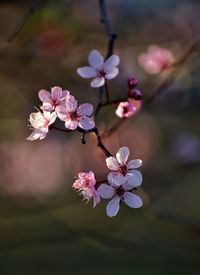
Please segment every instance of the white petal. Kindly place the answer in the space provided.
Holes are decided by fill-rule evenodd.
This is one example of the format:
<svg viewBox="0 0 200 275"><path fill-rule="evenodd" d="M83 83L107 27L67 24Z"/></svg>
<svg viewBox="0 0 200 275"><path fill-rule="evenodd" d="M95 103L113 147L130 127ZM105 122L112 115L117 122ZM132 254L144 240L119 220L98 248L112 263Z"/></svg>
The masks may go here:
<svg viewBox="0 0 200 275"><path fill-rule="evenodd" d="M105 81L104 77L98 77L94 79L93 79L90 84L92 86L90 87L96 88L100 87L104 85Z"/></svg>
<svg viewBox="0 0 200 275"><path fill-rule="evenodd" d="M119 69L118 68L114 68L111 70L106 71L106 73L105 78L109 80L110 79L112 79L116 77L119 73Z"/></svg>
<svg viewBox="0 0 200 275"><path fill-rule="evenodd" d="M85 104L82 104L78 107L77 112L80 116L89 116L91 115L93 111L93 107L92 104L88 103L83 103Z"/></svg>
<svg viewBox="0 0 200 275"><path fill-rule="evenodd" d="M105 62L103 66L103 69L106 71L112 69L117 66L119 65L120 60L118 55L113 55L109 57Z"/></svg>
<svg viewBox="0 0 200 275"><path fill-rule="evenodd" d="M109 169L115 171L117 171L119 166L117 159L114 157L109 157L107 158L106 159L106 164Z"/></svg>
<svg viewBox="0 0 200 275"><path fill-rule="evenodd" d="M126 179L126 177L125 177L121 174L120 174L117 172L112 172L108 174L107 178L109 183L113 186L119 186L125 183Z"/></svg>
<svg viewBox="0 0 200 275"><path fill-rule="evenodd" d="M102 198L107 199L111 198L113 197L115 193L115 189L111 186L107 184L101 184L97 190L97 191Z"/></svg>
<svg viewBox="0 0 200 275"><path fill-rule="evenodd" d="M91 129L95 127L95 123L94 120L86 116L84 116L80 118L78 122L78 126L83 129L86 130L87 130Z"/></svg>
<svg viewBox="0 0 200 275"><path fill-rule="evenodd" d="M88 60L89 63L91 67L93 67L95 69L101 69L104 62L104 58L103 57L100 53L100 52L96 50L92 50L89 55Z"/></svg>
<svg viewBox="0 0 200 275"><path fill-rule="evenodd" d="M116 196L107 204L106 209L107 214L109 217L113 217L116 216L119 210L120 197L118 196Z"/></svg>
<svg viewBox="0 0 200 275"><path fill-rule="evenodd" d="M125 177L126 177L128 184L132 186L133 187L137 187L141 185L143 180L143 178L141 172L136 170L132 170L128 172Z"/></svg>
<svg viewBox="0 0 200 275"><path fill-rule="evenodd" d="M123 165L124 163L125 165L129 156L129 151L128 147L121 147L118 152L117 151L116 157L119 163Z"/></svg>
<svg viewBox="0 0 200 275"><path fill-rule="evenodd" d="M26 139L32 141L39 139L40 139L40 140L45 138L47 134L48 131L45 132L44 130L44 132L39 130L35 130L29 135L30 136Z"/></svg>
<svg viewBox="0 0 200 275"><path fill-rule="evenodd" d="M134 169L138 168L142 166L142 160L140 159L136 159L134 160L130 160L132 161L128 162L127 167L129 169Z"/></svg>
<svg viewBox="0 0 200 275"><path fill-rule="evenodd" d="M66 121L65 119L65 126L67 129L74 130L78 127L78 122L76 121L72 121L71 119L67 119Z"/></svg>
<svg viewBox="0 0 200 275"><path fill-rule="evenodd" d="M82 67L81 67L77 69L77 74L84 78L90 78L97 77L98 74L96 70L95 71L92 67L86 66Z"/></svg>
<svg viewBox="0 0 200 275"><path fill-rule="evenodd" d="M139 208L143 205L142 201L140 197L130 192L125 192L123 195L124 202L127 203L125 204L132 208Z"/></svg>

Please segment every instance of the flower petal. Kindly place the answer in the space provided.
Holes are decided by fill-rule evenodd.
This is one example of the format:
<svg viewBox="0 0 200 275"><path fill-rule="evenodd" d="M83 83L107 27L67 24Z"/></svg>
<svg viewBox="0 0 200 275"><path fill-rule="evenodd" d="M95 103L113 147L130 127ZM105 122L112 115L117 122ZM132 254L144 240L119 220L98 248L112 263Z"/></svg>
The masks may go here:
<svg viewBox="0 0 200 275"><path fill-rule="evenodd" d="M77 108L77 101L74 96L70 95L66 98L66 107L67 111L71 112L75 112Z"/></svg>
<svg viewBox="0 0 200 275"><path fill-rule="evenodd" d="M44 102L48 103L53 104L52 98L51 97L51 93L43 89L38 92L39 99L43 102Z"/></svg>
<svg viewBox="0 0 200 275"><path fill-rule="evenodd" d="M117 171L119 166L117 159L114 157L109 157L107 158L106 159L106 164L109 169L115 171Z"/></svg>
<svg viewBox="0 0 200 275"><path fill-rule="evenodd" d="M89 103L83 103L85 104L81 104L78 108L77 111L78 115L83 116L90 116L92 114L93 110L93 105Z"/></svg>
<svg viewBox="0 0 200 275"><path fill-rule="evenodd" d="M120 204L119 206L120 201L120 197L118 196L114 196L114 198L107 204L106 208L106 212L109 217L113 217L116 216L119 210Z"/></svg>
<svg viewBox="0 0 200 275"><path fill-rule="evenodd" d="M136 170L130 170L132 171L128 171L128 172L125 177L126 177L128 184L132 186L133 187L137 187L141 185L143 180L143 178L141 172Z"/></svg>
<svg viewBox="0 0 200 275"><path fill-rule="evenodd" d="M30 137L25 138L28 140L33 141L38 139L41 140L45 138L47 134L48 131L42 131L37 129L33 131L29 136Z"/></svg>
<svg viewBox="0 0 200 275"><path fill-rule="evenodd" d="M130 192L125 192L123 195L124 202L127 203L125 204L132 208L139 208L143 205L142 201L140 197Z"/></svg>
<svg viewBox="0 0 200 275"><path fill-rule="evenodd" d="M74 130L78 127L78 122L76 121L72 121L71 119L67 119L66 121L65 119L65 126L67 129Z"/></svg>
<svg viewBox="0 0 200 275"><path fill-rule="evenodd" d="M103 57L100 53L100 52L94 49L94 50L91 51L88 58L88 61L91 67L95 69L101 69L104 62L104 58Z"/></svg>
<svg viewBox="0 0 200 275"><path fill-rule="evenodd" d="M113 186L119 186L125 183L126 179L126 177L121 174L120 174L116 172L110 172L107 177L109 183Z"/></svg>
<svg viewBox="0 0 200 275"><path fill-rule="evenodd" d="M54 105L53 107L51 103L44 102L41 108L43 111L52 112L54 109Z"/></svg>
<svg viewBox="0 0 200 275"><path fill-rule="evenodd" d="M123 165L126 164L127 160L129 156L129 151L128 147L121 147L118 152L117 151L116 157L119 163Z"/></svg>
<svg viewBox="0 0 200 275"><path fill-rule="evenodd" d="M87 66L83 66L85 67L79 67L77 70L77 74L82 77L88 79L86 78L90 78L97 77L98 75L97 71L93 69L94 68Z"/></svg>
<svg viewBox="0 0 200 275"><path fill-rule="evenodd" d="M105 78L109 80L110 79L112 79L116 77L119 73L119 69L118 68L114 68L111 70L106 71L106 73Z"/></svg>
<svg viewBox="0 0 200 275"><path fill-rule="evenodd" d="M104 77L98 77L94 79L93 79L90 84L92 86L90 87L96 88L100 87L104 85L105 81Z"/></svg>
<svg viewBox="0 0 200 275"><path fill-rule="evenodd" d="M86 130L87 130L91 129L95 127L95 123L94 120L86 116L84 116L80 118L78 122L78 126L83 129Z"/></svg>
<svg viewBox="0 0 200 275"><path fill-rule="evenodd" d="M132 161L128 162L127 167L129 169L134 169L138 168L142 166L142 160L140 159L136 159L134 160L130 160Z"/></svg>
<svg viewBox="0 0 200 275"><path fill-rule="evenodd" d="M103 69L106 71L112 69L117 66L119 65L120 60L118 55L112 55L104 62Z"/></svg>
<svg viewBox="0 0 200 275"><path fill-rule="evenodd" d="M113 197L115 193L115 189L111 186L107 184L101 184L97 190L97 191L102 198L107 199L111 198Z"/></svg>

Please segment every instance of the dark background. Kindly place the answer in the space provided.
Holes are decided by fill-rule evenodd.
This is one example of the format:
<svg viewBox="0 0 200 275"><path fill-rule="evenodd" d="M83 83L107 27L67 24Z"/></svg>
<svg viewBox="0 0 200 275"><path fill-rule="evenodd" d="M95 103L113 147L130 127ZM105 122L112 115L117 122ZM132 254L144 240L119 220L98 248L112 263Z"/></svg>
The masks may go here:
<svg viewBox="0 0 200 275"><path fill-rule="evenodd" d="M125 122L121 128L104 141L113 154L123 145L130 147L132 158L141 158L144 162L142 170L144 178L143 188L138 191L144 202L144 207L135 211L123 205L117 217L111 219L105 216L105 202L93 209L91 203L85 204L71 186L78 171L93 170L99 179L104 178L108 172L102 153L95 147L96 141L93 136L88 136L86 145L81 145L79 133L67 134L51 131L45 140L38 142L29 142L25 139L30 133L27 120L34 107L40 104L37 94L41 88L48 89L54 85L58 85L68 90L78 98L80 102L92 102L95 106L98 101L98 90L90 88L89 81L81 79L76 73L76 68L86 64L88 54L94 47L106 55L108 38L104 26L99 22L100 15L98 1L67 1L46 1L28 21L22 30L10 44L6 42L30 6L32 1L0 1L0 96L1 100L0 117L0 171L0 275L11 275L115 274L156 275L170 274L195 275L200 273L200 231L199 212L200 174L199 170L200 156L200 138L199 109L200 105L199 76L200 67L198 47L190 54L181 67L173 84L162 92L164 94L138 115ZM155 44L170 49L176 58L199 36L200 1L156 0L149 1L107 0L108 10L114 28L118 35L115 51L120 57L120 75L108 83L112 98L127 94L127 76L134 74L139 80L139 87L145 98L149 97L165 78L165 73L157 76L147 75L137 63L137 56L147 49L148 45ZM97 122L101 130L106 130L116 119L110 106L101 112Z"/></svg>

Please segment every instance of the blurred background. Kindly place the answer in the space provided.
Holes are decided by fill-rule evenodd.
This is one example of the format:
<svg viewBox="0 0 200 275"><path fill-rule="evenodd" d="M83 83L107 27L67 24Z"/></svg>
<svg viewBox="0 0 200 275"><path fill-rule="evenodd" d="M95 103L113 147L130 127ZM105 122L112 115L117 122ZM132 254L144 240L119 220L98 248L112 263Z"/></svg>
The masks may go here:
<svg viewBox="0 0 200 275"><path fill-rule="evenodd" d="M79 171L94 171L99 180L104 179L108 172L103 154L96 148L96 139L91 135L87 135L87 145L81 145L79 133L68 134L51 131L43 141L30 142L25 139L31 133L27 126L29 114L34 111L34 106L39 106L38 91L58 85L68 90L82 102L90 102L96 105L98 101L98 90L90 88L89 81L80 78L76 73L76 68L87 64L88 53L95 48L106 55L108 38L104 25L99 22L100 14L98 1L76 0L45 1L29 19L21 31L10 43L6 42L12 35L17 26L30 7L33 1L0 1L0 95L1 99L0 122L0 275L12 275L115 274L147 275L174 274L191 275L200 274L200 150L200 78L199 45L192 51L179 69L172 84L163 90L163 94L140 113L123 124L121 128L103 140L113 154L123 145L130 147L131 158L141 158L144 162L142 169L144 179L143 188L137 191L144 201L144 206L140 209L134 210L123 205L117 217L111 219L106 216L105 210L106 202L101 203L94 210L91 203L85 204L71 187L75 176ZM193 0L107 0L108 10L114 29L118 35L115 46L115 51L120 57L120 74L116 79L109 82L111 97L125 96L127 92L127 79L131 74L137 77L145 99L151 96L166 76L165 73L149 76L138 64L138 55L145 51L150 44L155 44L169 49L176 58L200 35L198 19L200 15L200 2ZM112 107L108 107L100 112L97 122L102 132L118 120Z"/></svg>

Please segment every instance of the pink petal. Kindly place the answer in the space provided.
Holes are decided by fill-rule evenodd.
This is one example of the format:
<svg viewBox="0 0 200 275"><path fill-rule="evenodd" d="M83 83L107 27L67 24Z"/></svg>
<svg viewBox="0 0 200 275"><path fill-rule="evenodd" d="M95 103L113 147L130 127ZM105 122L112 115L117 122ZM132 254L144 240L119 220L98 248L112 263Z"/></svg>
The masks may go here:
<svg viewBox="0 0 200 275"><path fill-rule="evenodd" d="M85 104L81 104L78 108L77 111L78 115L83 116L89 116L91 115L93 111L93 107L92 104L88 103L83 103Z"/></svg>
<svg viewBox="0 0 200 275"><path fill-rule="evenodd" d="M100 53L100 52L96 50L92 50L89 55L88 60L89 63L91 67L93 67L95 69L101 69L104 62L104 58L103 57Z"/></svg>
<svg viewBox="0 0 200 275"><path fill-rule="evenodd" d="M119 210L120 204L119 206L120 201L120 197L118 196L116 196L107 204L106 209L107 214L109 217L113 217L116 216Z"/></svg>
<svg viewBox="0 0 200 275"><path fill-rule="evenodd" d="M98 77L92 80L90 85L92 86L90 87L96 88L100 87L104 85L105 81L104 77Z"/></svg>
<svg viewBox="0 0 200 275"><path fill-rule="evenodd" d="M78 122L78 126L83 129L86 130L87 130L91 129L95 127L95 123L94 120L93 120L90 118L86 116L84 116L80 118Z"/></svg>
<svg viewBox="0 0 200 275"><path fill-rule="evenodd" d="M123 195L124 202L127 203L125 204L132 208L139 208L143 205L142 201L140 197L130 192L125 192Z"/></svg>
<svg viewBox="0 0 200 275"><path fill-rule="evenodd" d="M47 91L42 89L42 90L39 91L38 94L39 97L42 102L44 102L48 103L53 104L52 98L51 97L51 93Z"/></svg>
<svg viewBox="0 0 200 275"><path fill-rule="evenodd" d="M138 168L142 166L142 160L140 159L136 159L134 160L130 160L132 161L128 162L127 167L129 169L134 169Z"/></svg>
<svg viewBox="0 0 200 275"><path fill-rule="evenodd" d="M62 96L62 89L60 87L56 86L52 88L51 91L52 99L54 100L58 100L59 101Z"/></svg>
<svg viewBox="0 0 200 275"><path fill-rule="evenodd" d="M106 163L107 167L111 170L116 171L118 170L119 166L117 159L114 157L110 157L106 158Z"/></svg>
<svg viewBox="0 0 200 275"><path fill-rule="evenodd" d="M77 189L81 189L82 187L82 180L79 179L75 181L72 186L73 186L73 188Z"/></svg>
<svg viewBox="0 0 200 275"><path fill-rule="evenodd" d="M46 102L44 103L43 104L41 108L43 111L53 112L52 111L54 110L54 106L51 104Z"/></svg>
<svg viewBox="0 0 200 275"><path fill-rule="evenodd" d="M113 197L115 193L115 189L111 186L107 184L101 184L97 190L100 196L105 199L108 199Z"/></svg>
<svg viewBox="0 0 200 275"><path fill-rule="evenodd" d="M58 106L56 109L57 115L60 120L65 121L68 117L68 112L65 106Z"/></svg>
<svg viewBox="0 0 200 275"><path fill-rule="evenodd" d="M54 123L57 117L57 116L56 112L54 112L50 113L50 115L49 120L50 118L48 125L50 125Z"/></svg>
<svg viewBox="0 0 200 275"><path fill-rule="evenodd" d="M67 119L66 121L65 119L65 126L67 129L74 130L78 127L78 122L76 121L72 121L71 119Z"/></svg>
<svg viewBox="0 0 200 275"><path fill-rule="evenodd" d="M141 185L143 180L143 178L141 172L136 170L131 170L133 171L128 171L128 172L125 177L126 177L128 184L132 186L133 187L137 187Z"/></svg>
<svg viewBox="0 0 200 275"><path fill-rule="evenodd" d="M67 111L71 112L75 112L77 109L77 102L74 96L69 95L66 99L66 107Z"/></svg>
<svg viewBox="0 0 200 275"><path fill-rule="evenodd" d="M90 78L97 77L98 74L96 70L95 71L92 67L86 66L82 67L81 67L77 69L77 74L84 78L87 78L85 79Z"/></svg>
<svg viewBox="0 0 200 275"><path fill-rule="evenodd" d="M129 151L128 147L121 147L118 152L117 151L116 157L119 163L123 165L126 164L127 160L129 156Z"/></svg>
<svg viewBox="0 0 200 275"><path fill-rule="evenodd" d="M96 205L100 203L100 197L97 191L94 189L93 194L93 208L97 206Z"/></svg>
<svg viewBox="0 0 200 275"><path fill-rule="evenodd" d="M119 73L119 69L117 68L113 68L113 69L106 71L106 73L105 78L109 80L110 79L112 79L116 77Z"/></svg>

